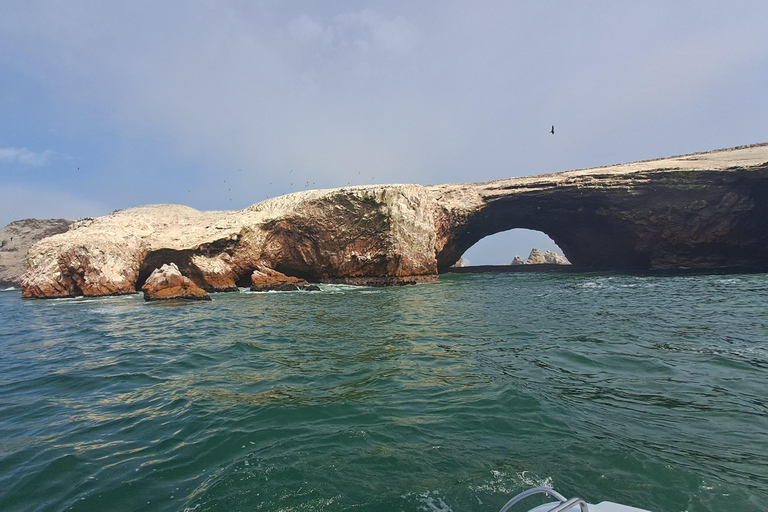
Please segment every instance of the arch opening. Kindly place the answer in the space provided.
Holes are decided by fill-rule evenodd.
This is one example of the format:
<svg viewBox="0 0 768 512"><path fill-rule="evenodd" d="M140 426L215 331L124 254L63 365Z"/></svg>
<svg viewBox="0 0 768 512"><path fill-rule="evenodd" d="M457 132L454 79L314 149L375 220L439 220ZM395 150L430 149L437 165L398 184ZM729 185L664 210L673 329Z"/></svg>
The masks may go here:
<svg viewBox="0 0 768 512"><path fill-rule="evenodd" d="M462 266L505 265L510 265L518 255L524 263L528 260L532 250L537 249L542 253L550 251L564 258L564 252L548 235L540 231L523 228L515 228L486 236L467 249L462 256L460 262Z"/></svg>

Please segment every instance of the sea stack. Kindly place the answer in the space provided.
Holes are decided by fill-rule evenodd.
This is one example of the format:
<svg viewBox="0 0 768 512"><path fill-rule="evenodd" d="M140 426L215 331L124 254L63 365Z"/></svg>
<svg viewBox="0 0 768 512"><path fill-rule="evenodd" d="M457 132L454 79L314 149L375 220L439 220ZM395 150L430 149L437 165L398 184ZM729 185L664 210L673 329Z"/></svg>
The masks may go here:
<svg viewBox="0 0 768 512"><path fill-rule="evenodd" d="M558 254L552 251L543 252L537 248L533 248L530 253L527 260L526 259L525 264L546 264L569 265L569 262L564 258Z"/></svg>
<svg viewBox="0 0 768 512"><path fill-rule="evenodd" d="M142 287L145 301L167 300L172 299L201 300L212 300L206 291L199 287L187 277L182 275L179 269L175 263L166 264L152 272Z"/></svg>

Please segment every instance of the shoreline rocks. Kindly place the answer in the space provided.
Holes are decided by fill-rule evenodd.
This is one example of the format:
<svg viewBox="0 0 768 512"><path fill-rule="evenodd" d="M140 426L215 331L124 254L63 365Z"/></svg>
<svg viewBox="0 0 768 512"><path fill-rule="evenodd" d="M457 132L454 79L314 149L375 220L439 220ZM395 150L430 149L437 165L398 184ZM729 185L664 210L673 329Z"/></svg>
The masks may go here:
<svg viewBox="0 0 768 512"><path fill-rule="evenodd" d="M178 299L193 300L203 300L210 301L211 299L207 292L198 286L190 279L182 275L176 264L171 263L154 270L142 287L145 301L152 301Z"/></svg>
<svg viewBox="0 0 768 512"><path fill-rule="evenodd" d="M295 291L299 290L308 291L321 291L318 286L309 284L307 280L300 278L289 276L261 265L260 265L252 272L250 290L259 292L274 291Z"/></svg>

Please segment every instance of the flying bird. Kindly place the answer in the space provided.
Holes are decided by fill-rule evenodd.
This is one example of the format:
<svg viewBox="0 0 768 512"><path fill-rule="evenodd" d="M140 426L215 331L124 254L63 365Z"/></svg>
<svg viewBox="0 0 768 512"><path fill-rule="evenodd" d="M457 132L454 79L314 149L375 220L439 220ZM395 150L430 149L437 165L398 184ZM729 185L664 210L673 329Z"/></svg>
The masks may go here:
<svg viewBox="0 0 768 512"><path fill-rule="evenodd" d="M555 129L553 125L552 125L550 133L554 135L555 131Z"/></svg>

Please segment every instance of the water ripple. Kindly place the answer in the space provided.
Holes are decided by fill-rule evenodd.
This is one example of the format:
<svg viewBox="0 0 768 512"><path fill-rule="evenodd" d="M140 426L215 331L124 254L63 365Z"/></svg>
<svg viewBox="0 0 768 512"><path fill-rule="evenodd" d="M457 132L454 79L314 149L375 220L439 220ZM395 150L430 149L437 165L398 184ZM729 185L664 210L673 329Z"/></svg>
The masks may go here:
<svg viewBox="0 0 768 512"><path fill-rule="evenodd" d="M16 291L0 294L0 467L0 510L353 510L495 511L515 492L541 483L595 501L610 499L658 511L764 510L768 493L768 422L767 275L658 277L597 274L445 275L435 284L381 289L323 285L323 293L256 294L244 291L216 295L211 303L145 304L140 296L24 302Z"/></svg>

